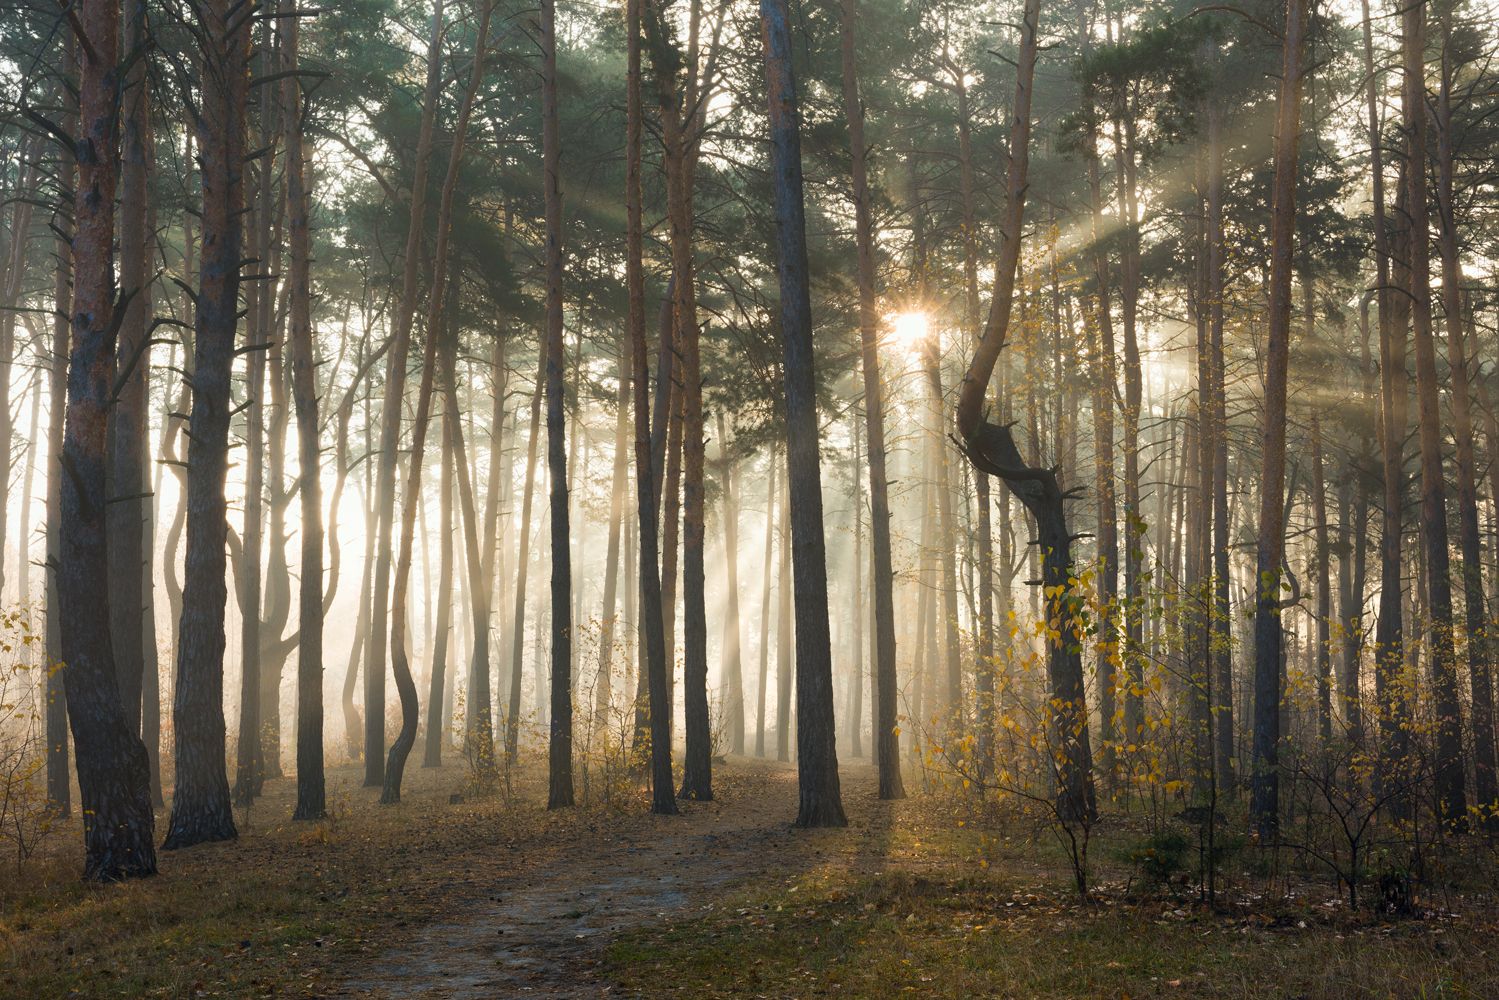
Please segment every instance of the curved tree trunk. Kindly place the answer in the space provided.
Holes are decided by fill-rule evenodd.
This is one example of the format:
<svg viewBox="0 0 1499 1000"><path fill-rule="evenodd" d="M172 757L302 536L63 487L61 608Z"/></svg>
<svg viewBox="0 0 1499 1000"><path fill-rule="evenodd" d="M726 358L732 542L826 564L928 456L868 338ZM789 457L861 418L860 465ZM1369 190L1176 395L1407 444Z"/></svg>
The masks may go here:
<svg viewBox="0 0 1499 1000"><path fill-rule="evenodd" d="M962 385L955 418L958 437L978 473L1001 477L1036 519L1048 618L1061 621L1060 636L1049 643L1049 682L1053 708L1047 734L1058 762L1057 794L1059 813L1076 818L1090 818L1096 813L1080 643L1071 641L1083 600L1074 589L1069 535L1064 510L1065 495L1051 470L1028 467L1020 455L1008 425L991 423L985 413L985 394L1007 337L1019 261L1028 170L1033 77L1036 59L1039 0L1026 0L1021 30L1014 111L1011 127L1006 209L1000 221L1000 250L995 273L995 286L987 321Z"/></svg>
<svg viewBox="0 0 1499 1000"><path fill-rule="evenodd" d="M401 708L402 722L397 738L391 746L385 772L381 803L399 803L405 764L415 742L419 719L418 697L407 656L406 642L409 578L414 553L416 512L423 502L421 487L425 446L436 374L438 351L445 323L452 327L450 336L457 338L456 317L449 294L449 265L452 207L474 101L482 80L493 3L486 0L481 8L469 83L460 103L436 218L436 238L424 328L426 339L423 354L418 401L413 420L410 471L404 496L400 551L392 594L390 652ZM478 595L488 594L487 584L476 589ZM478 626L488 630L487 616ZM473 567L482 574L482 565Z"/></svg>
<svg viewBox="0 0 1499 1000"><path fill-rule="evenodd" d="M365 787L384 785L386 639L389 613L392 536L401 420L406 386L411 334L417 300L418 263L425 224L428 168L432 155L434 120L443 81L441 46L444 32L444 0L435 0L427 51L427 76L412 183L407 236L404 252L401 294L393 321L394 327L388 361L381 416L380 455L376 487L375 566L365 679Z"/></svg>

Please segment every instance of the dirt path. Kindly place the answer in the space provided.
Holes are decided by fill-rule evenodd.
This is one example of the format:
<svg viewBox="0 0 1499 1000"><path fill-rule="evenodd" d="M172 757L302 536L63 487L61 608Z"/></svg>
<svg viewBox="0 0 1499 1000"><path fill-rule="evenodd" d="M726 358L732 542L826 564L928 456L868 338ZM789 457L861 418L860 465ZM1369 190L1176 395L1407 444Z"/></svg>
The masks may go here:
<svg viewBox="0 0 1499 1000"><path fill-rule="evenodd" d="M718 802L683 804L684 816L644 817L620 830L606 831L513 873L474 884L474 895L456 901L450 918L426 926L400 948L378 958L366 974L348 983L335 995L357 997L597 997L607 988L595 972L606 945L621 930L706 906L737 885L759 876L790 877L824 855L819 834L789 829L796 807L795 770L790 765L738 758L717 775ZM857 768L843 775L845 801L869 795L867 768Z"/></svg>

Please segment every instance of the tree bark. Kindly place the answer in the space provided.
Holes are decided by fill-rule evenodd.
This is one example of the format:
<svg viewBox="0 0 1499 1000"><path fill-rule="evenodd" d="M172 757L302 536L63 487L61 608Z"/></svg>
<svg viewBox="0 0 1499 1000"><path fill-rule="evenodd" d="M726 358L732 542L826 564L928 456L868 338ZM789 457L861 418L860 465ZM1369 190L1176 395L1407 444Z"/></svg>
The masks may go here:
<svg viewBox="0 0 1499 1000"><path fill-rule="evenodd" d="M380 455L376 488L376 557L365 679L365 787L384 785L386 635L389 618L390 581L395 492L403 404L408 373L411 333L417 300L418 263L425 224L428 168L432 155L434 121L443 81L441 44L444 32L444 0L435 0L427 51L427 74L412 183L400 298L393 320L392 346L389 353L381 416Z"/></svg>
<svg viewBox="0 0 1499 1000"><path fill-rule="evenodd" d="M738 522L739 510L735 492L734 464L725 430L725 424L721 408L716 414L718 438L721 460L723 497L721 511L723 522L726 577L726 616L724 625L722 662L723 666L725 723L731 752L742 755L745 751L745 712L742 655L742 631L739 592L738 549Z"/></svg>
<svg viewBox="0 0 1499 1000"><path fill-rule="evenodd" d="M303 97L297 72L300 16L292 0L282 0L283 72L289 74L282 82L286 136L286 172L288 239L290 254L290 332L292 394L297 422L301 529L297 685L297 796L292 819L313 820L326 816L323 740L323 589L324 540L318 410L310 280L311 246L309 192L305 174Z"/></svg>
<svg viewBox="0 0 1499 1000"><path fill-rule="evenodd" d="M204 90L196 117L202 185L202 261L199 275L186 494L186 553L174 707L176 782L165 850L236 837L225 764L225 724L222 699L225 640L227 526L225 486L242 249L243 176L249 37L247 20L235 18L228 0L206 0L199 9Z"/></svg>
<svg viewBox="0 0 1499 1000"><path fill-rule="evenodd" d="M1005 210L1000 221L1000 250L995 272L995 286L986 325L961 386L956 415L957 436L978 473L1001 477L1037 520L1048 621L1054 619L1056 635L1049 642L1049 679L1052 701L1047 737L1060 766L1057 783L1058 810L1067 817L1090 818L1096 813L1080 643L1075 638L1081 601L1072 584L1071 538L1066 525L1063 492L1053 471L1025 466L1008 425L989 423L984 405L987 388L1007 338L1020 254L1028 171L1033 79L1038 47L1039 0L1026 0L1021 28L1015 100L1010 135Z"/></svg>
<svg viewBox="0 0 1499 1000"><path fill-rule="evenodd" d="M116 333L113 256L118 138L116 113L119 6L110 2L88 2L77 10L77 30L84 40L78 89L80 130L75 148L77 174L74 188L72 257L75 277L71 309L73 331L64 433L58 472L60 482L57 581L60 616L60 649L69 720L72 727L84 823L86 880L107 881L156 873L147 753L142 742L128 724L120 697L111 639L108 594L98 583L107 578L106 505L106 418L115 375L113 341Z"/></svg>
<svg viewBox="0 0 1499 1000"><path fill-rule="evenodd" d="M1426 6L1424 0L1405 7L1402 18L1405 80L1402 101L1407 139L1407 208L1410 227L1409 249L1412 338L1415 359L1421 468L1421 525L1426 558L1427 605L1430 616L1430 647L1436 730L1435 788L1440 818L1456 829L1466 825L1467 813L1462 738L1462 710L1458 690L1452 604L1445 482L1443 474L1440 394L1432 326L1426 162L1427 122L1425 72Z"/></svg>
<svg viewBox="0 0 1499 1000"><path fill-rule="evenodd" d="M1373 294L1377 307L1380 353L1381 393L1380 429L1383 481L1383 511L1380 547L1381 580L1374 649L1377 716L1380 734L1377 779L1382 784L1404 780L1394 772L1404 767L1408 752L1408 706L1402 683L1404 652L1401 545L1403 500L1405 491L1404 444L1408 427L1407 341L1403 320L1397 324L1391 290L1391 256L1385 215L1384 154L1378 108L1380 75L1376 69L1372 44L1372 22L1368 0L1362 0L1362 20L1365 91L1373 205L1373 238L1377 278ZM1396 812L1404 811L1397 799Z"/></svg>
<svg viewBox="0 0 1499 1000"><path fill-rule="evenodd" d="M828 610L809 275L804 213L799 112L786 0L760 0L770 124L771 162L777 232L777 252L784 365L788 473L796 605L797 688L799 809L795 824L800 827L845 826L837 769Z"/></svg>
<svg viewBox="0 0 1499 1000"><path fill-rule="evenodd" d="M1455 454L1467 652L1470 682L1476 803L1489 811L1484 822L1491 827L1499 826L1499 818L1491 810L1499 796L1499 779L1496 775L1493 694L1493 661L1495 646L1485 610L1482 541L1479 519L1468 349L1464 341L1462 276L1454 186L1452 87L1451 4L1440 4L1441 71L1435 118L1437 129L1437 195L1442 285L1451 385L1452 434L1456 448Z"/></svg>
<svg viewBox="0 0 1499 1000"><path fill-rule="evenodd" d="M449 271L452 207L474 101L482 81L493 2L482 3L469 81L459 107L436 219L436 237L424 330L426 334L418 401L413 423L410 472L404 499L400 554L392 596L391 659L402 711L402 724L397 738L392 744L386 766L381 802L387 804L399 803L405 764L415 741L419 720L418 697L407 656L406 642L408 591L414 544L415 514L423 499L421 488L425 444L436 377L438 350L445 322L451 328L449 337L457 337L455 299L449 301ZM487 637L488 619L476 612L476 616ZM487 599L489 586L486 580L476 591Z"/></svg>
<svg viewBox="0 0 1499 1000"><path fill-rule="evenodd" d="M64 468L61 463L65 439L65 415L68 407L70 338L73 286L73 255L70 208L60 203L54 213L55 244L54 305L50 366L47 445L48 463L46 509L46 593L45 648L48 667L45 730L47 745L47 793L49 808L60 818L71 814L70 760L67 701L63 672L62 621L59 590L62 547L62 500ZM74 151L68 149L57 162L61 190L75 190L76 165ZM65 75L76 81L78 70L75 44L70 35L65 44ZM63 101L66 109L63 125L69 136L78 134L78 116L70 101Z"/></svg>
<svg viewBox="0 0 1499 1000"><path fill-rule="evenodd" d="M147 472L149 338L151 322L149 150L151 146L150 95L144 58L130 60L123 91L119 224L121 307L124 311L116 347L118 386L108 422L109 507L105 518L109 551L111 627L122 703L128 727L140 732L146 659L142 611L146 607L145 584L152 556L145 546L145 522L150 510L150 482ZM131 0L126 7L125 35L128 52L143 52L149 31L144 0ZM0 395L0 471L10 468L10 434L7 392ZM0 350L7 359L11 351L8 344ZM8 370L1 381L10 382Z"/></svg>
<svg viewBox="0 0 1499 1000"><path fill-rule="evenodd" d="M644 668L649 705L652 813L671 816L678 813L672 777L667 657L658 548L659 481L657 472L649 391L650 370L646 342L641 169L643 116L641 88L641 0L626 0L627 65L626 188L626 279L628 303L627 323L632 360L637 506L640 612Z"/></svg>
<svg viewBox="0 0 1499 1000"><path fill-rule="evenodd" d="M1253 761L1250 820L1264 842L1274 842L1279 832L1279 755L1281 735L1282 609L1281 585L1285 543L1285 491L1286 411L1295 221L1295 198L1305 35L1308 15L1304 0L1287 0L1285 33L1277 108L1270 252L1269 304L1262 446L1261 498L1258 526L1256 582Z"/></svg>
<svg viewBox="0 0 1499 1000"><path fill-rule="evenodd" d="M542 0L539 23L542 70L543 179L545 224L546 318L545 336L548 451L551 521L551 716L549 730L549 776L548 809L573 805L572 743L571 618L571 568L564 385L562 202L560 167L560 120L558 106L555 0Z"/></svg>
<svg viewBox="0 0 1499 1000"><path fill-rule="evenodd" d="M445 694L447 683L449 636L452 628L453 580L453 549L454 515L452 498L454 486L453 451L454 443L450 424L444 411L440 442L440 493L438 574L436 620L432 643L423 768L441 767L443 736L446 730ZM470 698L474 694L470 684Z"/></svg>

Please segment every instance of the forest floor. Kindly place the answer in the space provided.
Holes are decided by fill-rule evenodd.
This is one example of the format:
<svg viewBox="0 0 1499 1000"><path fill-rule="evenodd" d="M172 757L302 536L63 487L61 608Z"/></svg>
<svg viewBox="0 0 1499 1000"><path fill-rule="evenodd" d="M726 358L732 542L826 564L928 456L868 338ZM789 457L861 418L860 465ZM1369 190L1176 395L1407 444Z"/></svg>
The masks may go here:
<svg viewBox="0 0 1499 1000"><path fill-rule="evenodd" d="M650 817L640 800L547 813L541 767L521 768L512 797L451 804L465 782L462 766L410 771L403 805L380 808L353 765L329 771L333 819L318 824L291 824L292 781L273 781L234 842L163 854L159 878L103 888L78 882L78 832L71 824L20 872L0 875L0 996L657 997L1352 997L1499 997L1499 904L1492 882L1475 894L1454 882L1420 919L1388 920L1343 906L1330 880L1303 873L1250 874L1252 857L1228 874L1219 906L1208 909L1183 888L1144 888L1126 855L1141 835L1138 821L1110 816L1093 847L1093 901L1079 901L1065 855L1047 828L1022 821L983 829L936 795L881 804L868 765L845 766L842 780L849 830L794 831L795 770L788 765L736 757L715 771L716 802L683 804L681 817ZM1495 870L1475 848L1474 872Z"/></svg>

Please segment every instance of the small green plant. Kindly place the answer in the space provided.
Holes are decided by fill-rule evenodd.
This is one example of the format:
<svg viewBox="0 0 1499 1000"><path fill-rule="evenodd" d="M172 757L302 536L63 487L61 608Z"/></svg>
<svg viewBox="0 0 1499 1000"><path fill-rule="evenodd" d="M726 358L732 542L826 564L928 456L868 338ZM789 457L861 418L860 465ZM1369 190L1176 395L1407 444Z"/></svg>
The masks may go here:
<svg viewBox="0 0 1499 1000"><path fill-rule="evenodd" d="M1190 836L1181 830L1168 827L1149 834L1140 842L1127 850L1126 859L1147 883L1155 887L1170 887L1186 873L1189 857L1195 847Z"/></svg>

